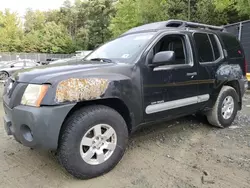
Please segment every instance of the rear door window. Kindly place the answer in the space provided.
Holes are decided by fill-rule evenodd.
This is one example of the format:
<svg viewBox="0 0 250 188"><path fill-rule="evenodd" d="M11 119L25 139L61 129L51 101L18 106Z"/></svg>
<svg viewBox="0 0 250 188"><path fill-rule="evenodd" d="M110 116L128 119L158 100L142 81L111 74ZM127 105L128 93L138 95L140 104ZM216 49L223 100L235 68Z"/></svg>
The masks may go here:
<svg viewBox="0 0 250 188"><path fill-rule="evenodd" d="M214 60L216 60L221 56L217 40L216 36L213 34L209 34L209 36L212 46L213 50Z"/></svg>
<svg viewBox="0 0 250 188"><path fill-rule="evenodd" d="M218 41L218 39L214 34L198 33L194 33L194 38L198 54L199 61L200 63L213 62L220 58L221 56L221 50L220 52L221 47Z"/></svg>
<svg viewBox="0 0 250 188"><path fill-rule="evenodd" d="M198 54L199 61L202 63L206 62L210 62L214 61L213 51L208 35L205 33L194 33L194 38Z"/></svg>

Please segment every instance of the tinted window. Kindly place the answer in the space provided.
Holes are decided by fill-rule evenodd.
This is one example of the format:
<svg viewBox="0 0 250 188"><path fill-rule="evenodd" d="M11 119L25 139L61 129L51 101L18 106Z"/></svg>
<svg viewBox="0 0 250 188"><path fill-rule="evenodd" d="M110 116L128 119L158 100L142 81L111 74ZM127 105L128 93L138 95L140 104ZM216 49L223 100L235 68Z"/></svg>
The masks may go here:
<svg viewBox="0 0 250 188"><path fill-rule="evenodd" d="M210 41L207 34L201 33L195 33L194 35L194 39L196 44L197 52L198 50L199 61L202 62L209 62L214 61L213 53Z"/></svg>
<svg viewBox="0 0 250 188"><path fill-rule="evenodd" d="M229 57L232 58L236 58L243 57L243 52L240 45L239 41L233 36L227 34L223 34L222 36L221 34L221 37L227 51Z"/></svg>
<svg viewBox="0 0 250 188"><path fill-rule="evenodd" d="M214 54L214 58L215 60L219 58L220 57L220 53L218 43L215 37L215 35L211 34L209 34L210 39L212 44Z"/></svg>

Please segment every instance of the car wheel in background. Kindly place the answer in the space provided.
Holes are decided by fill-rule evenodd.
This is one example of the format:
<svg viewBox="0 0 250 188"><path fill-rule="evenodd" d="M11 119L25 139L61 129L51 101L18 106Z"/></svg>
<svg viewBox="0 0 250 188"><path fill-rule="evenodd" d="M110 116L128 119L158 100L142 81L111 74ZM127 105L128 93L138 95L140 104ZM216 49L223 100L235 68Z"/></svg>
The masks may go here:
<svg viewBox="0 0 250 188"><path fill-rule="evenodd" d="M8 72L4 71L1 71L0 74L0 80L6 80L9 76Z"/></svg>

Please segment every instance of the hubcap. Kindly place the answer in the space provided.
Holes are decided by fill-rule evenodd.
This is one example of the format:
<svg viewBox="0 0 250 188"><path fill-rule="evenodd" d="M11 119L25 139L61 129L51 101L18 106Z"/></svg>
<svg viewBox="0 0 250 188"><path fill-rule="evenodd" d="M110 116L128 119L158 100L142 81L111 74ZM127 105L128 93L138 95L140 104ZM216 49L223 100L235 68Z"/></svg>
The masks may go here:
<svg viewBox="0 0 250 188"><path fill-rule="evenodd" d="M87 131L87 132L83 137L80 144L80 153L83 160L87 163L93 165L98 165L108 160L113 153L116 147L117 143L117 136L115 131L110 125L104 124L98 124L93 127Z"/></svg>
<svg viewBox="0 0 250 188"><path fill-rule="evenodd" d="M224 119L228 119L232 116L234 109L234 100L231 96L227 96L224 100L222 104L222 108L221 112Z"/></svg>

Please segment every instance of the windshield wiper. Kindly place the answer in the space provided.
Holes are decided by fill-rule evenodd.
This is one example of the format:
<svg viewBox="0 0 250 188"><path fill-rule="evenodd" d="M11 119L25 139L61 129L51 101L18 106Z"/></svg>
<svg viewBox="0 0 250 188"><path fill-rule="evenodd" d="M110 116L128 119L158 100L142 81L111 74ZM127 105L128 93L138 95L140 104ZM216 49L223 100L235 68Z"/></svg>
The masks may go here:
<svg viewBox="0 0 250 188"><path fill-rule="evenodd" d="M103 62L112 63L114 62L110 59L104 58L92 58L94 59L90 59L90 61L98 61Z"/></svg>

